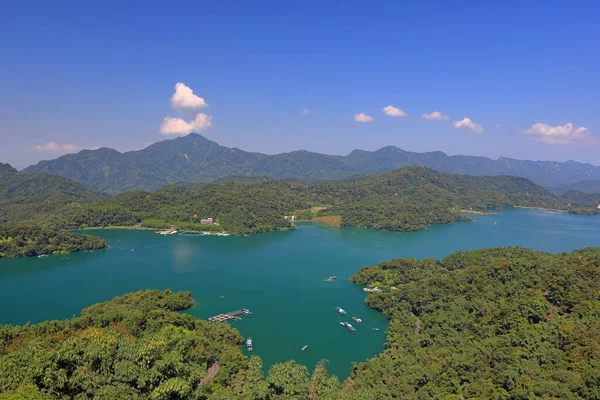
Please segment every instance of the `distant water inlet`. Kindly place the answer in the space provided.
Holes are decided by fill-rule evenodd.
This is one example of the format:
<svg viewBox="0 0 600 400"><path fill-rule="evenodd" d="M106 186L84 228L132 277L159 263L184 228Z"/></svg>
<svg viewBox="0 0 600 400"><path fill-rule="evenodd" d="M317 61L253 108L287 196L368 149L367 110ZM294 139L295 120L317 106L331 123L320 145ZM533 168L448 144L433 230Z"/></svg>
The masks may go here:
<svg viewBox="0 0 600 400"><path fill-rule="evenodd" d="M361 267L396 257L443 257L457 250L470 250L484 247L517 245L554 252L561 252L589 246L600 246L600 216L587 217L525 209L508 210L496 215L477 215L476 221L430 227L425 231L406 233L391 233L358 228L340 228L321 224L299 223L297 231L268 233L247 237L160 235L147 231L123 230L91 230L85 232L106 238L111 248L94 252L26 259L0 260L0 319L2 323L20 324L51 319L69 318L88 305L128 292L149 288L191 291L196 302L190 313L204 319L221 315L229 315L223 323L230 323L253 341L252 353L262 357L266 368L274 363L294 359L312 369L320 359L329 359L328 370L344 379L348 375L352 361L360 362L381 352L384 348L386 319L381 313L365 307L364 300L368 293L360 286L349 283L348 278ZM245 309L252 314L232 313ZM336 311L335 307L341 308L345 314Z"/></svg>

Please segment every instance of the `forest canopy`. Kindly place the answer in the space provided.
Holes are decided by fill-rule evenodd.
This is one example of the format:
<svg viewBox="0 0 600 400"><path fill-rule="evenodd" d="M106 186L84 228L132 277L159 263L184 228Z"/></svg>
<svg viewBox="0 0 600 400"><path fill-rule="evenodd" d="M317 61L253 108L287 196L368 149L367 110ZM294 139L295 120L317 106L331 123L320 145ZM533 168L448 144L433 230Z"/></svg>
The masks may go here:
<svg viewBox="0 0 600 400"><path fill-rule="evenodd" d="M70 253L80 251L107 248L107 244L102 238L73 233L63 230L49 229L49 228L26 224L0 224L0 259L7 258L28 257L33 256Z"/></svg>
<svg viewBox="0 0 600 400"><path fill-rule="evenodd" d="M600 399L600 290L600 249L592 248L554 255L521 248L494 248L453 254L443 260L396 259L361 269L352 278L353 282L380 287L383 291L369 294L366 304L381 311L390 318L385 351L379 356L355 367L352 374L353 388L367 389L381 399L461 398L496 399L569 398Z"/></svg>
<svg viewBox="0 0 600 400"><path fill-rule="evenodd" d="M21 214L31 211L22 220L35 218L40 222L64 228L119 226L139 226L151 228L166 228L173 225L182 230L224 230L233 234L251 234L274 230L293 229L293 225L283 217L287 215L296 215L303 219L327 216L340 216L342 226L357 226L396 231L424 230L428 225L453 222L468 219L458 213L462 209L483 210L515 205L551 208L565 208L565 202L543 188L523 178L498 176L494 177L474 177L446 174L419 167L411 167L390 172L340 181L322 182L292 182L267 180L244 182L229 182L196 186L174 185L163 187L155 192L135 191L124 193L101 201L59 202L54 209L43 213L24 204L12 205ZM212 227L199 223L204 218L212 218L217 223ZM3 218L11 220L10 213Z"/></svg>

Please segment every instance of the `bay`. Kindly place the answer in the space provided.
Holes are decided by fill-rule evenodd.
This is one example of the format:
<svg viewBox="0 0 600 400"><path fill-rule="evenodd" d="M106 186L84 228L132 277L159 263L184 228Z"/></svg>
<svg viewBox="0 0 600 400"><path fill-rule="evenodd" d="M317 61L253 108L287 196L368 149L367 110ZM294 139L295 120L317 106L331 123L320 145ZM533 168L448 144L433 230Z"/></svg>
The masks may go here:
<svg viewBox="0 0 600 400"><path fill-rule="evenodd" d="M476 222L429 227L426 231L406 233L381 232L359 228L337 228L302 222L296 231L267 233L249 237L195 237L174 235L162 236L149 231L125 230L93 230L85 232L103 237L111 247L106 250L28 259L0 260L0 323L12 324L69 318L86 306L129 292L147 288L191 291L197 304L188 312L196 317L203 318L241 308L250 308L255 315L231 324L255 340L255 353L263 358L266 367L278 362L294 359L312 369L320 359L329 359L328 370L342 378L348 377L352 362L361 362L383 350L387 321L383 315L364 306L365 293L360 286L349 283L348 278L361 267L397 257L441 258L455 251L498 246L522 246L556 253L591 246L600 246L600 216L582 216L526 209L508 209L497 215L475 215ZM354 323L359 332L353 335L338 324L342 320L333 309L336 305L363 319L363 324ZM332 275L339 277L336 282L328 283L323 280Z"/></svg>

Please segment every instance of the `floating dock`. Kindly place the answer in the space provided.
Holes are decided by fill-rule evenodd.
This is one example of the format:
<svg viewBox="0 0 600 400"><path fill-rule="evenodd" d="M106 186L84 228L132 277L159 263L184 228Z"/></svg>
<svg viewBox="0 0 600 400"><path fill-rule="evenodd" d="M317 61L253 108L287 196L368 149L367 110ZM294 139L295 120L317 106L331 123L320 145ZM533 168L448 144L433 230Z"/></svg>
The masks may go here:
<svg viewBox="0 0 600 400"><path fill-rule="evenodd" d="M242 319L237 315L241 315L252 316L252 312L250 310L246 309L239 309L234 311L222 314L221 314L208 318L208 321L213 322L223 322L229 320L234 320L238 321Z"/></svg>

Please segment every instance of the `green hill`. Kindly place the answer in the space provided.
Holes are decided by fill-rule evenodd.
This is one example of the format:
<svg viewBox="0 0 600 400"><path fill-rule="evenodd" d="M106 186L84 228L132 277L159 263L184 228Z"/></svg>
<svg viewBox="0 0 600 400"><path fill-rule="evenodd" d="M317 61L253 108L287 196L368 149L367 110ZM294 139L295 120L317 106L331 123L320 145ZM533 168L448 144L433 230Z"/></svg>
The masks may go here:
<svg viewBox="0 0 600 400"><path fill-rule="evenodd" d="M174 225L181 229L201 230L216 229L236 234L249 234L293 227L283 216L295 215L302 219L324 216L341 216L341 225L371 227L379 229L406 231L424 229L429 224L448 223L465 219L456 212L465 208L480 210L516 205L552 208L565 208L564 201L537 185L523 178L507 177L474 177L446 174L419 167L411 167L385 173L339 181L311 183L261 180L246 182L228 182L220 184L208 184L192 187L185 185L170 185L153 192L133 191L117 195L103 202L81 208L80 212L65 217L66 224L80 226L141 225L147 227L162 228ZM217 222L217 226L200 225L200 219L211 217ZM310 207L319 207L317 212Z"/></svg>
<svg viewBox="0 0 600 400"><path fill-rule="evenodd" d="M497 161L485 157L465 156L449 156L441 152L417 153L405 151L393 146L388 146L376 151L355 150L345 156L321 154L302 150L273 155L249 152L220 145L197 134L190 135L153 144L142 150L121 153L113 149L83 150L76 154L65 155L54 160L42 161L25 169L24 172L58 175L75 180L99 191L116 193L139 189L152 191L169 184L183 183L207 183L226 176L251 177L264 177L275 179L333 180L359 175L379 173L409 166L420 166L443 172L478 176L491 175L507 175L524 177L544 186L555 187L566 185L585 179L600 179L600 167L572 161L565 162L518 160L500 157Z"/></svg>
<svg viewBox="0 0 600 400"><path fill-rule="evenodd" d="M368 296L365 304L383 312L390 320L387 335L387 346L381 355L353 368L351 391L369 393L373 399L471 398L484 399L595 399L599 397L600 327L600 281L596 278L600 272L600 249L588 249L555 255L519 248L499 248L456 253L442 260L397 259L364 268L352 277L353 282L379 287L382 291Z"/></svg>
<svg viewBox="0 0 600 400"><path fill-rule="evenodd" d="M70 209L76 209L82 205L106 199L106 195L98 193L80 183L59 176L39 174L19 173L8 164L0 164L0 222L45 222L58 214L64 213Z"/></svg>

